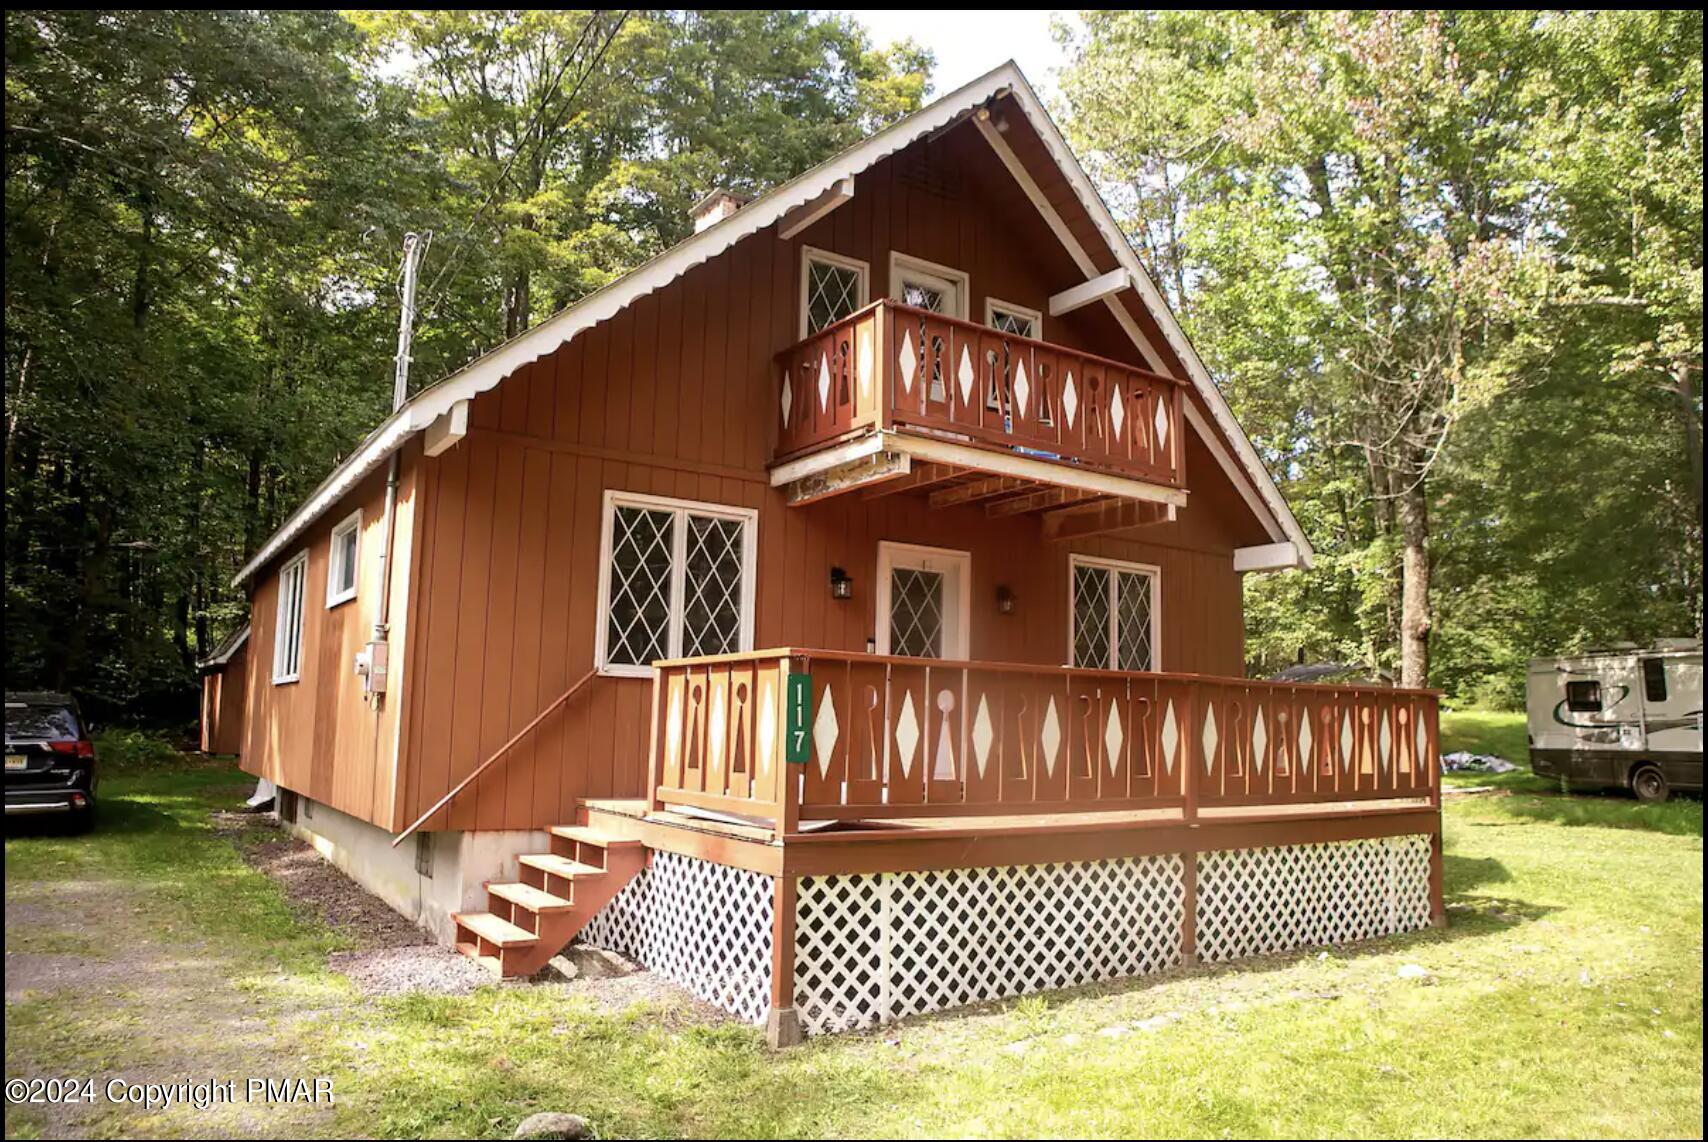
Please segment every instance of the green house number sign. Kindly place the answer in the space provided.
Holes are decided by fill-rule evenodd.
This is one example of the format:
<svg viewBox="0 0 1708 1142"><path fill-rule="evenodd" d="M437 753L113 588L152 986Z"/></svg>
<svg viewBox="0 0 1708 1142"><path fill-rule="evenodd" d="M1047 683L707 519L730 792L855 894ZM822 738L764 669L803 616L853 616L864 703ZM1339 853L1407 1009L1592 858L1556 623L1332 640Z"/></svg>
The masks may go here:
<svg viewBox="0 0 1708 1142"><path fill-rule="evenodd" d="M790 673L787 677L786 702L786 732L785 761L794 764L807 764L810 759L810 729L812 713L811 675L803 673Z"/></svg>

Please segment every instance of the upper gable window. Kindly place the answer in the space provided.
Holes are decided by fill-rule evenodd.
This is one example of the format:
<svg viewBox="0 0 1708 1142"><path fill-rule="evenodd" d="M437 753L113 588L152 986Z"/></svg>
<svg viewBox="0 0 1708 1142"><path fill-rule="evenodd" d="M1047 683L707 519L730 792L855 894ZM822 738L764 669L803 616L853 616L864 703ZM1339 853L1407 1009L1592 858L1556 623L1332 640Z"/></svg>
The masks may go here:
<svg viewBox="0 0 1708 1142"><path fill-rule="evenodd" d="M968 275L953 268L892 251L890 262L890 296L905 305L959 319L967 317Z"/></svg>
<svg viewBox="0 0 1708 1142"><path fill-rule="evenodd" d="M986 300L986 325L999 332L1035 340L1041 340L1042 316L1039 311L991 298Z"/></svg>
<svg viewBox="0 0 1708 1142"><path fill-rule="evenodd" d="M801 321L802 337L808 336L852 314L868 304L868 263L810 247L802 247L802 275Z"/></svg>
<svg viewBox="0 0 1708 1142"><path fill-rule="evenodd" d="M359 509L333 528L330 539L326 607L331 608L356 597L357 591L358 562L361 513Z"/></svg>

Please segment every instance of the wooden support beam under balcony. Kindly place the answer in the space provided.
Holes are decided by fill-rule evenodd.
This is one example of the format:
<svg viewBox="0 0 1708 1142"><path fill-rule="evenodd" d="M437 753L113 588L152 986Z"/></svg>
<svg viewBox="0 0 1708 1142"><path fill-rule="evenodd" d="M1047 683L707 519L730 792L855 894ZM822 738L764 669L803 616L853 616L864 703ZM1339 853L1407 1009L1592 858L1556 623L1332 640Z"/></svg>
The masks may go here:
<svg viewBox="0 0 1708 1142"><path fill-rule="evenodd" d="M1079 503L1047 512L1043 517L1043 536L1046 540L1061 541L1167 522L1174 518L1174 511L1171 505L1107 499L1102 499L1089 503Z"/></svg>
<svg viewBox="0 0 1708 1142"><path fill-rule="evenodd" d="M882 300L826 328L779 356L777 440L770 481L797 505L858 489L867 497L911 493L926 495L935 509L1024 502L1025 513L1095 499L1165 506L1167 513L1132 510L1106 517L1152 522L1186 504L1182 430L1186 397L1181 382L1140 368Z"/></svg>

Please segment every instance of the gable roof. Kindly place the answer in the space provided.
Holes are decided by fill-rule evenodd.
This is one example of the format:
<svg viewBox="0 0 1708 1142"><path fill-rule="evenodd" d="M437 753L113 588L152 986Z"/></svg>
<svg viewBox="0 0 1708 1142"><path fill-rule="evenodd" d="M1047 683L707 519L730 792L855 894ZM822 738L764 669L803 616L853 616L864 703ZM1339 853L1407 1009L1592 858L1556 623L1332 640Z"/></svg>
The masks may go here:
<svg viewBox="0 0 1708 1142"><path fill-rule="evenodd" d="M239 586L296 540L312 523L412 437L461 403L492 389L522 367L557 350L580 333L617 314L633 302L836 189L841 183L918 140L945 130L1005 94L1013 97L1119 265L1128 271L1148 313L1156 323L1221 433L1233 446L1234 458L1227 457L1212 433L1199 432L1273 538L1295 544L1301 566L1310 567L1313 551L1299 524L1197 354L1095 188L1017 65L1009 61L778 187L614 281L561 310L417 394L378 426L310 495L232 579ZM1123 309L1116 315L1153 368L1167 373L1166 366ZM1083 260L1084 252L1072 236L1058 231L1058 237Z"/></svg>

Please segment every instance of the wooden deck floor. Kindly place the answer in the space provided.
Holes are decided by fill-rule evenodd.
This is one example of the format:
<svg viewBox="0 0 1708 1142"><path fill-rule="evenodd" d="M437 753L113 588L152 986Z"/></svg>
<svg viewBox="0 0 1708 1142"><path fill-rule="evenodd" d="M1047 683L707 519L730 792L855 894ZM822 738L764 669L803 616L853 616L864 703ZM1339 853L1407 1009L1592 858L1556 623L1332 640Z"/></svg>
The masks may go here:
<svg viewBox="0 0 1708 1142"><path fill-rule="evenodd" d="M1396 799L1200 809L1194 821L1177 808L1135 810L907 818L845 822L776 839L770 826L671 810L651 812L643 799L602 799L583 802L591 822L664 851L672 851L776 875L804 875L1102 859L1173 851L1204 850L1318 842L1436 831L1440 814L1427 798Z"/></svg>

